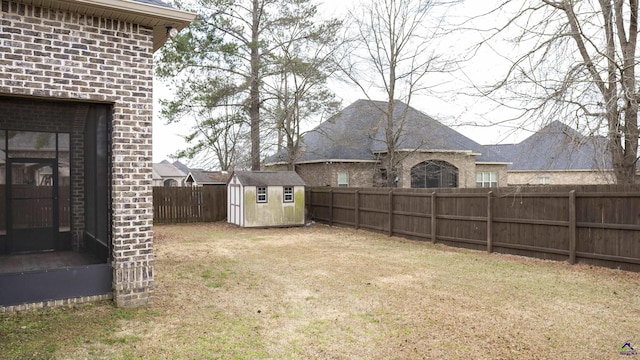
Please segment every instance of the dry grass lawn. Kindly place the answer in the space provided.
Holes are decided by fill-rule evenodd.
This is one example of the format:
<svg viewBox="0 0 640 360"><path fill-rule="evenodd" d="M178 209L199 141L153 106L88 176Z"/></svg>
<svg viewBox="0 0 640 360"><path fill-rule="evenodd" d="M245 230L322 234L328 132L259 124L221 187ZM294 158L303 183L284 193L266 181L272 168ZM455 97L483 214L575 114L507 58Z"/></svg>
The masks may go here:
<svg viewBox="0 0 640 360"><path fill-rule="evenodd" d="M155 226L155 246L156 254L154 306L143 309L116 309L109 302L36 313L0 315L0 358L105 359L442 359L621 359L620 347L628 340L640 350L640 274L608 269L456 249L362 231L318 225L287 229L241 229L222 223L199 225Z"/></svg>

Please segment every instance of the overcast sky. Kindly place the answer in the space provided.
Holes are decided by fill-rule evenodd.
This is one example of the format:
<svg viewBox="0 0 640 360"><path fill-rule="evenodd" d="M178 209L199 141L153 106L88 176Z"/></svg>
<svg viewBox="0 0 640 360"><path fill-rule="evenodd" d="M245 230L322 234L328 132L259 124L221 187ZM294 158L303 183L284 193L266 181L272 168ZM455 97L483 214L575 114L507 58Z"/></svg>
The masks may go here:
<svg viewBox="0 0 640 360"><path fill-rule="evenodd" d="M514 132L509 128L477 126L462 126L462 124L485 123L505 115L498 113L482 99L461 96L457 90L466 88L469 84L464 81L464 77L473 76L477 82L489 82L496 77L500 70L501 65L496 57L486 53L465 65L465 72L447 75L443 78L434 78L434 82L442 82L444 78L448 86L452 90L448 95L424 96L413 99L411 105L417 109L450 126L464 135L479 143L484 144L518 142L530 134L525 132ZM154 105L153 162L159 162L165 159L170 160L167 156L186 146L179 134L185 134L188 130L188 124L178 124L166 125L159 115L158 99L170 96L161 82L154 81ZM461 16L471 15L488 8L494 0L488 1L468 0L450 12L456 16L452 21L458 21ZM329 86L342 100L345 107L357 100L365 97L359 89L340 83L333 83ZM329 13L335 13L337 17L346 12L346 4L355 4L355 1L343 0L326 0L320 5ZM443 51L451 52L461 48L464 43L469 44L474 41L468 34L460 35L445 42Z"/></svg>

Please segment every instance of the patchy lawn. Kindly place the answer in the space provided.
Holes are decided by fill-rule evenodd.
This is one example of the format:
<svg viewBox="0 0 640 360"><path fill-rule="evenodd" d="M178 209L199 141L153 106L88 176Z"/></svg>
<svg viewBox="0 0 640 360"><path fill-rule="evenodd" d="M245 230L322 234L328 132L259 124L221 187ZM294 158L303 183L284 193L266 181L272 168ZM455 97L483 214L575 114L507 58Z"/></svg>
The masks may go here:
<svg viewBox="0 0 640 360"><path fill-rule="evenodd" d="M627 341L640 350L640 274L457 249L362 231L318 225L288 229L241 229L222 223L199 225L155 226L156 256L154 306L143 309L116 309L108 302L36 313L0 314L0 359L221 359L291 358L439 359L443 358L506 359L614 359L621 358L621 346Z"/></svg>

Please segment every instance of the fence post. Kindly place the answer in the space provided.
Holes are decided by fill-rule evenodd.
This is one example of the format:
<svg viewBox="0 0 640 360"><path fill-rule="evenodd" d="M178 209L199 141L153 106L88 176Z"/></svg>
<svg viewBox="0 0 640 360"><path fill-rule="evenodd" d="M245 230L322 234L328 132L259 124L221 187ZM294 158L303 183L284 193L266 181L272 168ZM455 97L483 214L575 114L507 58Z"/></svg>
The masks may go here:
<svg viewBox="0 0 640 360"><path fill-rule="evenodd" d="M432 243L436 244L436 192L432 192L431 197L431 235Z"/></svg>
<svg viewBox="0 0 640 360"><path fill-rule="evenodd" d="M359 229L359 190L355 190L355 195L354 193L355 201L354 199L355 205L355 226L356 230Z"/></svg>
<svg viewBox="0 0 640 360"><path fill-rule="evenodd" d="M575 190L571 190L569 194L569 264L575 264L576 262L576 226L576 194Z"/></svg>
<svg viewBox="0 0 640 360"><path fill-rule="evenodd" d="M389 223L388 236L392 236L393 232L393 190L390 190L388 200L389 198L389 211L388 209L389 215Z"/></svg>
<svg viewBox="0 0 640 360"><path fill-rule="evenodd" d="M492 209L492 191L489 191L487 195L487 252L492 254L493 250L492 227L492 216L493 218Z"/></svg>
<svg viewBox="0 0 640 360"><path fill-rule="evenodd" d="M329 225L332 226L333 224L333 189L330 189L329 192L330 199L329 204Z"/></svg>

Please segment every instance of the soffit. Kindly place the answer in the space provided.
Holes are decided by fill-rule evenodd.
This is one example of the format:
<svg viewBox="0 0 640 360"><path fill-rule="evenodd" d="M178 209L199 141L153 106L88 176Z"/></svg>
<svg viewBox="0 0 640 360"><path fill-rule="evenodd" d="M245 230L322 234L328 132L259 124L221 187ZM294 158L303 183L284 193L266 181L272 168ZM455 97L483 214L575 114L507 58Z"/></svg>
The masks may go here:
<svg viewBox="0 0 640 360"><path fill-rule="evenodd" d="M18 0L22 3L41 7L99 17L118 20L153 28L154 40L154 51L164 44L167 38L167 28L173 28L181 30L190 24L191 21L195 18L196 14L172 8L173 7L156 5L139 1L127 0Z"/></svg>

